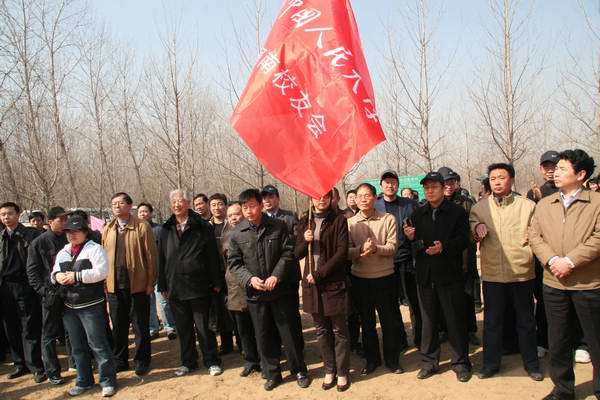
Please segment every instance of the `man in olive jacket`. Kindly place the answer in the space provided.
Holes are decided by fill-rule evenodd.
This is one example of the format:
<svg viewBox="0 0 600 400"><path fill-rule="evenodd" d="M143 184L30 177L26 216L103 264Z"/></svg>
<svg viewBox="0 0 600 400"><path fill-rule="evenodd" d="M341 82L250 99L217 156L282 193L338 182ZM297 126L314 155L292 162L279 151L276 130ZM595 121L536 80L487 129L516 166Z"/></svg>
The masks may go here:
<svg viewBox="0 0 600 400"><path fill-rule="evenodd" d="M156 241L151 226L130 213L133 202L129 194L121 192L114 195L111 200L111 207L114 218L104 229L102 235L102 245L106 250L109 261L109 271L106 281L110 318L113 326L114 352L117 372L128 370L128 342L129 326L133 324L135 336L136 352L134 358L136 364L134 372L138 375L144 375L149 371L151 358L151 341L149 331L150 309L150 294L155 291L157 254Z"/></svg>
<svg viewBox="0 0 600 400"><path fill-rule="evenodd" d="M255 328L258 348L266 377L265 390L270 391L282 382L280 363L281 347L277 338L278 332L285 350L290 371L295 375L299 386L305 389L310 384L302 351L303 338L301 328L298 324L300 320L295 298L297 294L297 271L293 254L293 244L284 222L262 213L263 206L261 193L255 189L248 189L240 194L240 201L245 220L241 222L231 236L228 252L228 264L230 269L237 277L241 285L246 291L249 311Z"/></svg>
<svg viewBox="0 0 600 400"><path fill-rule="evenodd" d="M547 317L550 360L550 376L555 386L553 391L543 398L549 400L575 399L575 378L573 368L573 335L570 327L574 311L578 317L589 347L589 351L594 369L593 380L593 388L596 398L600 397L600 194L583 189L583 184L594 173L594 159L582 150L568 150L560 153L555 172L555 183L560 192L544 198L537 204L529 231L529 242L534 252L544 267L544 297Z"/></svg>
<svg viewBox="0 0 600 400"><path fill-rule="evenodd" d="M512 192L515 171L511 164L499 163L488 166L488 173L493 195L475 204L471 210L470 219L473 236L480 244L483 291L485 303L484 318L483 366L479 378L483 379L490 378L499 371L503 350L503 332L507 322L504 317L506 307L511 307L516 317L516 323L508 328L516 329L520 349L525 369L533 380L539 381L543 380L538 359L536 341L536 327L534 313L534 293L535 275L533 255L527 239L527 231L535 206L533 202Z"/></svg>

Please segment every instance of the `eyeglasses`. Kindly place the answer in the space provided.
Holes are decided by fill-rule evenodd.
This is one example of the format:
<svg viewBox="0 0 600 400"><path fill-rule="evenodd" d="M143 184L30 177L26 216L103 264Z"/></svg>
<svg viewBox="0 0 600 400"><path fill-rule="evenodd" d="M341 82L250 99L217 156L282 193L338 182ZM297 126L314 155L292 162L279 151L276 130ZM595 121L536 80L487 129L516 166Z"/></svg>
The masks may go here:
<svg viewBox="0 0 600 400"><path fill-rule="evenodd" d="M367 200L372 198L375 197L371 194L360 194L362 195L357 195L356 198L359 199L367 199Z"/></svg>

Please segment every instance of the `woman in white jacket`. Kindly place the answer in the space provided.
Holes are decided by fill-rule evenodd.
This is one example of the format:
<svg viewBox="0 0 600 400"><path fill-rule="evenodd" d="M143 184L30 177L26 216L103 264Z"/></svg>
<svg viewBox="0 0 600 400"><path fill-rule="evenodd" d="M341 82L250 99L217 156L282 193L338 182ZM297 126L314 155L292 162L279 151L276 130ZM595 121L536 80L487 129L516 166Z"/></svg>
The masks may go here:
<svg viewBox="0 0 600 400"><path fill-rule="evenodd" d="M61 285L61 292L65 307L63 321L72 344L72 353L77 369L76 385L69 390L69 395L77 396L92 388L94 381L92 370L92 362L89 349L91 349L97 362L103 397L109 397L115 394L116 372L111 350L106 332L104 282L108 273L108 260L103 248L88 238L89 230L87 221L79 215L71 215L65 226L68 244L58 253L51 276L52 282Z"/></svg>

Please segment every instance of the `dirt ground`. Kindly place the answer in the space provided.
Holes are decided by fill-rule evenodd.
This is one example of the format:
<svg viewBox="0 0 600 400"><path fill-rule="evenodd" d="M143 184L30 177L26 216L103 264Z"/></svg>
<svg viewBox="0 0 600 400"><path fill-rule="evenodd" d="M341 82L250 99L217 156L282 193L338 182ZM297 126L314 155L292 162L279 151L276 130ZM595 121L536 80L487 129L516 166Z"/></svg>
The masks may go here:
<svg viewBox="0 0 600 400"><path fill-rule="evenodd" d="M351 361L351 370L352 387L345 393L337 393L334 389L326 392L320 389L324 373L318 352L312 321L309 315L303 314L304 336L306 341L305 358L313 381L309 389L300 389L285 371L283 384L271 392L265 392L262 386L263 382L258 373L246 378L238 377L242 367L241 355L236 352L223 357L224 373L218 377L210 377L205 368L182 378L177 378L172 374L179 365L178 341L168 341L163 331L160 338L152 342L152 371L141 379L131 371L120 373L118 377L118 391L114 399L181 400L185 399L232 400L266 399L321 399L344 398L377 400L394 399L462 399L540 399L552 390L552 383L548 377L542 382L533 382L524 372L519 355L504 356L502 370L496 377L483 381L474 376L469 383L459 383L449 368L449 352L447 343L443 345L441 373L425 381L416 380L416 375L419 369L419 355L413 347L407 351L402 362L406 372L401 375L391 375L382 367L372 375L362 379L358 374L364 362L353 354ZM9 382L5 376L13 369L9 363L2 363L0 367L0 400L21 399L43 400L68 398L65 391L74 383L75 373L67 371L64 375L68 381L66 385L55 387L46 382L38 385L34 383L30 375ZM576 364L577 396L581 399L592 399L592 365ZM481 348L471 347L474 371L480 370L482 359ZM100 398L100 389L96 388L81 399ZM408 309L401 306L406 327L409 333ZM482 312L478 317L481 331ZM547 366L547 356L543 363L545 371Z"/></svg>

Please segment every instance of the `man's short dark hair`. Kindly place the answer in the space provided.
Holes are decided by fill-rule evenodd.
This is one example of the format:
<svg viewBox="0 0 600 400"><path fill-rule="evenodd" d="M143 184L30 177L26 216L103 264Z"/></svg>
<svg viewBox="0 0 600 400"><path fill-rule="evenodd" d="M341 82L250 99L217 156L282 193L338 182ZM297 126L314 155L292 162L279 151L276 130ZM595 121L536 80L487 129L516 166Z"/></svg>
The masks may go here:
<svg viewBox="0 0 600 400"><path fill-rule="evenodd" d="M240 204L243 204L253 199L257 201L258 203L262 203L262 197L261 193L258 189L252 188L248 189L247 189L240 193L239 198L238 200Z"/></svg>
<svg viewBox="0 0 600 400"><path fill-rule="evenodd" d="M415 190L412 190L413 200L414 200L418 201L419 199L419 192Z"/></svg>
<svg viewBox="0 0 600 400"><path fill-rule="evenodd" d="M13 208L18 215L21 211L21 210L20 206L13 202L6 202L1 204L0 205L0 209L3 208Z"/></svg>
<svg viewBox="0 0 600 400"><path fill-rule="evenodd" d="M510 164L506 163L496 163L489 165L487 169L488 171L488 178L491 171L498 169L502 169L508 172L511 178L515 178L515 171L514 167Z"/></svg>
<svg viewBox="0 0 600 400"><path fill-rule="evenodd" d="M111 197L111 203L115 198L122 197L125 202L129 205L133 204L133 201L130 195L124 192L118 192Z"/></svg>
<svg viewBox="0 0 600 400"><path fill-rule="evenodd" d="M486 192L487 193L491 193L492 191L490 182L489 178L486 178L481 181L484 188Z"/></svg>
<svg viewBox="0 0 600 400"><path fill-rule="evenodd" d="M227 204L227 196L221 193L216 193L212 195L211 195L208 202L210 203L213 200L220 200L225 204Z"/></svg>
<svg viewBox="0 0 600 400"><path fill-rule="evenodd" d="M193 197L192 202L195 202L196 200L196 199L200 198L206 203L210 202L209 201L208 197L203 193L198 193L200 194L197 194Z"/></svg>
<svg viewBox="0 0 600 400"><path fill-rule="evenodd" d="M591 157L584 151L580 149L573 150L565 150L559 154L559 160L566 160L570 162L576 174L581 171L585 171L586 173L584 180L586 180L593 175L595 168L594 159Z"/></svg>
<svg viewBox="0 0 600 400"><path fill-rule="evenodd" d="M30 221L35 218L35 219L39 218L42 222L45 222L45 216L42 212L36 211L29 213L28 221Z"/></svg>
<svg viewBox="0 0 600 400"><path fill-rule="evenodd" d="M153 214L153 206L151 204L144 202L137 204L137 208L138 210L142 207L147 207L151 214L152 212Z"/></svg>
<svg viewBox="0 0 600 400"><path fill-rule="evenodd" d="M238 201L232 201L227 204L227 209L231 207L236 205L241 206L241 203Z"/></svg>
<svg viewBox="0 0 600 400"><path fill-rule="evenodd" d="M346 193L346 198L351 194L355 194L355 196L357 192L356 189L350 189L352 190L348 190Z"/></svg>
<svg viewBox="0 0 600 400"><path fill-rule="evenodd" d="M368 183L361 183L356 189L357 193L361 188L366 188L370 191L373 196L376 196L377 194L376 188L372 185Z"/></svg>

